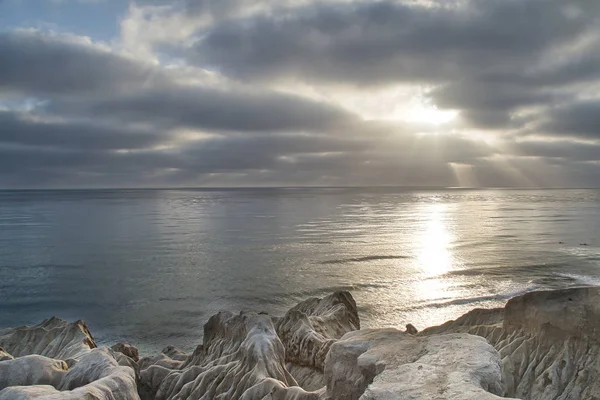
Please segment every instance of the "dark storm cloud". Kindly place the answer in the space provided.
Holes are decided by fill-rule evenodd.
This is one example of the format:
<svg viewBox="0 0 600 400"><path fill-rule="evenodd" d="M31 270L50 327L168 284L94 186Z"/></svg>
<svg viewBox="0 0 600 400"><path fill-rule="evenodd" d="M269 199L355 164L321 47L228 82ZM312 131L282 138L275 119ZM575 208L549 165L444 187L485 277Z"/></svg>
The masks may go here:
<svg viewBox="0 0 600 400"><path fill-rule="evenodd" d="M145 64L110 52L97 45L91 45L83 39L65 35L50 34L32 30L20 31L0 32L0 93L19 93L39 95L49 95L83 93L113 92L130 89L161 80L161 74L154 69Z"/></svg>
<svg viewBox="0 0 600 400"><path fill-rule="evenodd" d="M166 128L173 127L190 127L207 130L264 132L269 131L306 131L325 130L333 126L356 121L355 116L329 104L313 101L297 96L277 93L267 90L260 91L240 89L236 90L220 89L208 87L171 85L157 90L144 90L131 94L97 101L58 103L49 109L54 112L78 115L90 115L123 121L152 123Z"/></svg>

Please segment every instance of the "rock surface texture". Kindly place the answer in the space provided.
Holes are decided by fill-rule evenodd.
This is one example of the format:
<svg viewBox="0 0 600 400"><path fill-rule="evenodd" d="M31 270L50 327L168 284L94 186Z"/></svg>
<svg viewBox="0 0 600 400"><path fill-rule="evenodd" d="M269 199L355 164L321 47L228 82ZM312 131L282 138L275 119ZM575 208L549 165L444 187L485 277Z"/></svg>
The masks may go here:
<svg viewBox="0 0 600 400"><path fill-rule="evenodd" d="M428 328L418 334L425 336L456 332L468 333L484 337L497 349L502 359L503 380L506 387L504 395L529 400L593 400L600 399L600 288L591 287L550 291L533 292L511 299L503 309L473 310L455 321L448 322L438 327Z"/></svg>
<svg viewBox="0 0 600 400"><path fill-rule="evenodd" d="M325 373L327 384L327 392L330 398L338 400L449 399L461 399L486 400L499 399L504 390L501 380L500 358L497 352L482 338L466 334L435 335L427 337L417 337L395 329L376 329L353 332L346 335L332 346L325 363Z"/></svg>
<svg viewBox="0 0 600 400"><path fill-rule="evenodd" d="M134 361L129 358L106 347L98 348L85 324L81 321L72 323L56 318L51 318L36 326L12 328L0 331L0 344L4 349L0 355L0 400L38 399L43 400L70 400L80 399L115 400L138 399Z"/></svg>
<svg viewBox="0 0 600 400"><path fill-rule="evenodd" d="M338 292L324 298L311 298L292 308L281 318L263 314L222 312L211 317L204 327L203 342L191 355L169 346L159 356L140 358L136 347L121 343L98 349L84 322L70 323L54 318L35 326L0 330L0 400L24 399L61 400L81 399L206 400L432 400L490 400L504 398L574 400L600 400L600 287L528 293L510 300L504 308L473 310L456 320L418 332L410 323L405 331L390 328L361 330L355 301L348 292Z"/></svg>

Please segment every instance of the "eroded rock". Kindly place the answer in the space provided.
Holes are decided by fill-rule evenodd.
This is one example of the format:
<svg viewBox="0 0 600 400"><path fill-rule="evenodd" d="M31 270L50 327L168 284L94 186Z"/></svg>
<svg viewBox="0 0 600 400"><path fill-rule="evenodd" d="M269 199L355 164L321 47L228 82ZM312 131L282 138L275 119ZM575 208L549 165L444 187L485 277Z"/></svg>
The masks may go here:
<svg viewBox="0 0 600 400"><path fill-rule="evenodd" d="M69 369L65 362L37 355L24 356L13 360L0 362L0 374L2 370L2 363L8 363L7 387L0 391L0 400L27 399L52 400L90 399L105 400L132 400L139 399L134 370L129 367L119 365L112 350L106 347L102 347L91 350L86 354L81 356L78 362Z"/></svg>
<svg viewBox="0 0 600 400"><path fill-rule="evenodd" d="M437 335L429 337L417 337L395 329L377 329L353 332L346 335L332 346L325 364L325 375L327 383L327 392L331 399L341 400L434 399L490 399L498 399L503 390L501 379L500 360L497 352L482 338L466 334Z"/></svg>
<svg viewBox="0 0 600 400"><path fill-rule="evenodd" d="M136 347L129 344L122 343L118 343L112 346L111 345L111 349L118 352L123 354L130 358L134 361L137 362L140 360L139 351Z"/></svg>
<svg viewBox="0 0 600 400"><path fill-rule="evenodd" d="M0 345L15 358L28 355L36 354L56 359L65 360L76 359L90 350L97 347L84 321L77 321L73 323L54 317L52 317L37 325L31 327L25 326L0 330Z"/></svg>
<svg viewBox="0 0 600 400"><path fill-rule="evenodd" d="M13 359L14 357L7 352L1 347L0 348L0 361L3 361Z"/></svg>
<svg viewBox="0 0 600 400"><path fill-rule="evenodd" d="M97 348L85 324L79 321L73 324L53 318L33 327L14 328L0 331L0 384L0 399L137 399L139 391L143 399L296 400L497 399L504 395L525 399L592 400L600 398L600 349L600 288L583 288L548 292L534 292L510 300L505 308L473 310L456 320L418 332L409 324L406 332L394 329L361 330L354 301L348 292L339 292L321 299L310 299L301 303L279 318L253 313L234 314L223 312L211 317L205 326L203 342L191 355L169 346L159 356L140 358L136 348L126 344ZM35 350L44 354L31 355ZM136 376L140 377L136 391Z"/></svg>
<svg viewBox="0 0 600 400"><path fill-rule="evenodd" d="M0 361L0 390L10 386L50 385L55 387L59 386L68 369L67 364L61 360L57 360L38 355L29 355L19 358Z"/></svg>
<svg viewBox="0 0 600 400"><path fill-rule="evenodd" d="M313 389L324 381L322 374L325 358L331 345L346 333L360 329L360 323L355 301L349 292L341 291L323 298L311 298L298 304L287 312L283 317L274 319L277 333L285 348L285 358L288 365L288 369L302 387Z"/></svg>
<svg viewBox="0 0 600 400"><path fill-rule="evenodd" d="M253 313L242 313L237 315L227 312L222 312L210 318L204 328L204 342L176 369L171 369L159 364L151 365L141 371L140 378L145 393L159 400L186 398L195 399L279 399L283 400L300 399L317 399L316 395L306 392L298 387L295 381L285 367L285 354L283 345L278 337L270 317Z"/></svg>
<svg viewBox="0 0 600 400"><path fill-rule="evenodd" d="M135 361L106 347L98 349L84 321L79 321L72 323L56 318L52 318L32 327L25 326L0 330L0 343L6 351L2 352L8 359L0 362L0 400L25 399L58 400L91 398L99 400L115 400L138 399L135 370Z"/></svg>
<svg viewBox="0 0 600 400"><path fill-rule="evenodd" d="M591 400L600 398L600 324L600 287L533 292L511 299L503 309L483 310L473 310L455 321L448 322L440 326L426 329L418 335L428 335L452 332L466 332L484 337L498 350L502 358L503 379L506 384L506 394L528 400L558 399L563 400Z"/></svg>

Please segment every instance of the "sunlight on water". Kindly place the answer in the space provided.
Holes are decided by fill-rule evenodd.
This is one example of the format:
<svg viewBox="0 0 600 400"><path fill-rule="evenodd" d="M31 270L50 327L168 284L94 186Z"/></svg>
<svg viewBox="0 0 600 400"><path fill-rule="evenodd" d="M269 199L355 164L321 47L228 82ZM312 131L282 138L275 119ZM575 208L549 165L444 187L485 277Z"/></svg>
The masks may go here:
<svg viewBox="0 0 600 400"><path fill-rule="evenodd" d="M280 315L305 298L325 296L336 290L350 290L358 303L361 325L366 328L390 326L402 328L409 322L420 329L454 319L475 307L501 307L510 297L531 290L600 283L600 190L550 191L409 190L394 188L331 189L191 190L127 190L0 192L0 327L37 323L53 315L72 320L85 319L98 343L131 342L148 355L170 345L192 351L202 341L203 323L220 310L251 310Z"/></svg>
<svg viewBox="0 0 600 400"><path fill-rule="evenodd" d="M424 223L424 231L419 235L418 240L420 246L417 261L425 276L429 277L443 274L452 269L453 263L453 256L451 252L450 245L453 239L446 225L447 217L446 213L448 206L447 204L429 204L424 214L428 216Z"/></svg>

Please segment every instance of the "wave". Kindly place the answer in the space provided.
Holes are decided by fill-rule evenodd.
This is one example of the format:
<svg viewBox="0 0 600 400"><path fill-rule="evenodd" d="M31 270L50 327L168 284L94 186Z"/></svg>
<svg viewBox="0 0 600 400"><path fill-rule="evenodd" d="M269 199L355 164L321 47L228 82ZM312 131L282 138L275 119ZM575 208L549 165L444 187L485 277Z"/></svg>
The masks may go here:
<svg viewBox="0 0 600 400"><path fill-rule="evenodd" d="M555 273L555 275L575 281L577 283L582 284L586 286L600 286L600 277L596 277L576 274L564 273Z"/></svg>
<svg viewBox="0 0 600 400"><path fill-rule="evenodd" d="M548 270L564 268L569 266L568 264L560 263L534 264L510 266L497 266L474 268L470 268L450 271L443 275L448 276L475 276L479 275L498 276L510 276L531 274L533 272L548 272Z"/></svg>
<svg viewBox="0 0 600 400"><path fill-rule="evenodd" d="M327 260L318 263L323 265L332 264L356 263L361 262L367 262L379 260L405 259L411 258L409 256L393 255L373 255L369 256L350 258L341 259Z"/></svg>
<svg viewBox="0 0 600 400"><path fill-rule="evenodd" d="M524 289L507 293L501 293L497 294L456 299L444 302L436 302L419 305L408 308L408 310L424 309L429 308L443 308L451 306L472 304L490 301L506 301L512 298L540 289L540 286L531 286Z"/></svg>

